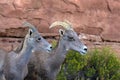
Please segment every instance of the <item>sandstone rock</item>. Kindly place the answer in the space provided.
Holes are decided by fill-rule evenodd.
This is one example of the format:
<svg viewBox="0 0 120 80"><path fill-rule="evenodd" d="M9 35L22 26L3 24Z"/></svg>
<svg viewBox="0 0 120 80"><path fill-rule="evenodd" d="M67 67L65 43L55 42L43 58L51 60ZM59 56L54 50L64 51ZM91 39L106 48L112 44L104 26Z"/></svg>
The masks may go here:
<svg viewBox="0 0 120 80"><path fill-rule="evenodd" d="M15 0L14 3L15 7L18 8L25 8L23 7L27 6L33 2L30 0Z"/></svg>
<svg viewBox="0 0 120 80"><path fill-rule="evenodd" d="M25 35L26 31L26 29L22 28L21 29L23 21L20 20L15 18L7 18L1 17L0 22L0 34L1 32L0 36L5 37L5 36L14 37L23 37ZM24 32L23 33L23 31L24 31Z"/></svg>
<svg viewBox="0 0 120 80"><path fill-rule="evenodd" d="M21 27L23 22L22 20L15 18L10 18L4 17L0 17L0 30L2 27L2 29L15 28Z"/></svg>
<svg viewBox="0 0 120 80"><path fill-rule="evenodd" d="M41 7L42 5L41 4L41 0L15 0L14 3L15 7L18 9L33 9L31 8L37 9Z"/></svg>
<svg viewBox="0 0 120 80"><path fill-rule="evenodd" d="M81 32L94 35L100 35L102 31L102 29L101 28L91 27L85 27L85 29Z"/></svg>
<svg viewBox="0 0 120 80"><path fill-rule="evenodd" d="M22 28L9 28L11 29L6 29L6 36L9 37L19 37L17 38L25 37L26 33L27 35L28 29ZM22 32L22 33L21 34L21 32Z"/></svg>
<svg viewBox="0 0 120 80"><path fill-rule="evenodd" d="M66 19L70 21L72 24L73 29L79 34L80 33L88 34L87 37L87 41L91 41L93 46L100 43L93 43L97 41L98 42L107 41L120 42L120 23L120 1L118 0L0 0L0 36L3 37L24 37L27 31L20 27L22 27L22 22L27 21L36 26L40 33L41 32L43 36L51 39L52 38L58 39L59 37L52 34L56 34L59 35L58 33L58 29L62 28L63 29L62 27L57 27L50 29L49 28L50 24L55 21L62 21ZM102 37L102 41L101 39Z"/></svg>
<svg viewBox="0 0 120 80"><path fill-rule="evenodd" d="M41 37L42 36L46 38L53 38L54 40L54 38L59 36L59 34L55 33L41 33Z"/></svg>
<svg viewBox="0 0 120 80"><path fill-rule="evenodd" d="M102 34L102 39L105 41L109 41L120 42L120 24L119 26L120 21L120 17L118 16L112 16L110 17L109 17L107 21L108 21L108 25L104 28L104 30Z"/></svg>
<svg viewBox="0 0 120 80"><path fill-rule="evenodd" d="M13 3L14 0L0 0L0 4L9 4Z"/></svg>
<svg viewBox="0 0 120 80"><path fill-rule="evenodd" d="M95 10L99 9L102 10L106 10L107 8L105 0L98 0L100 1L96 0L91 0L93 1L89 0L66 0L69 1L69 3L73 4L78 7L79 7L80 11L91 10ZM65 1L65 0L64 0L64 1Z"/></svg>
<svg viewBox="0 0 120 80"><path fill-rule="evenodd" d="M79 37L80 39L87 40L93 42L102 42L102 40L100 36L96 35L92 35L88 34L80 33Z"/></svg>
<svg viewBox="0 0 120 80"><path fill-rule="evenodd" d="M15 10L15 8L11 5L13 4L0 4L0 14L4 16L7 16L10 12Z"/></svg>
<svg viewBox="0 0 120 80"><path fill-rule="evenodd" d="M47 21L45 20L40 20L40 24L38 25L38 29L41 33L45 32L43 33L49 33L50 32L49 27L49 25Z"/></svg>
<svg viewBox="0 0 120 80"><path fill-rule="evenodd" d="M5 51L10 51L15 49L21 42L23 39L19 38L20 39L14 38L0 38L0 48L7 50Z"/></svg>
<svg viewBox="0 0 120 80"><path fill-rule="evenodd" d="M18 9L14 10L13 10L7 14L5 16L9 18L21 18L19 19L25 18L25 14L24 16L25 13L21 10Z"/></svg>
<svg viewBox="0 0 120 80"><path fill-rule="evenodd" d="M120 13L120 0L107 0L108 4L109 11L112 13L117 14L119 15Z"/></svg>

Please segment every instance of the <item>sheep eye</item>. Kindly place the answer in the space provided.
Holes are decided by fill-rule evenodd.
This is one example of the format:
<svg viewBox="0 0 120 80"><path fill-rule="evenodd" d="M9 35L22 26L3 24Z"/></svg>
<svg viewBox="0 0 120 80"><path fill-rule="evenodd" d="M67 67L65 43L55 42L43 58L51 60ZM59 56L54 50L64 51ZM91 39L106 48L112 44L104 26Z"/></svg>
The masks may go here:
<svg viewBox="0 0 120 80"><path fill-rule="evenodd" d="M38 40L41 40L41 38L38 38Z"/></svg>
<svg viewBox="0 0 120 80"><path fill-rule="evenodd" d="M38 38L37 41L40 41L41 39L42 38Z"/></svg>
<svg viewBox="0 0 120 80"><path fill-rule="evenodd" d="M69 37L67 38L71 41L75 41L74 37L67 36Z"/></svg>

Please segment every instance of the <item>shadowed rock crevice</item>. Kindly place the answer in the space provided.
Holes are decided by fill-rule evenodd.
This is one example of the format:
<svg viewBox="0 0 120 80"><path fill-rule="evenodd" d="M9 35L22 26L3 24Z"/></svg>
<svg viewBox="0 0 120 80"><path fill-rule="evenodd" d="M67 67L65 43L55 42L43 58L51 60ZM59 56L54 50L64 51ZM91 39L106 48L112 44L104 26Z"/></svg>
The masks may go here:
<svg viewBox="0 0 120 80"><path fill-rule="evenodd" d="M110 7L109 1L108 0L104 0L106 1L107 8L110 13L112 12L112 11Z"/></svg>

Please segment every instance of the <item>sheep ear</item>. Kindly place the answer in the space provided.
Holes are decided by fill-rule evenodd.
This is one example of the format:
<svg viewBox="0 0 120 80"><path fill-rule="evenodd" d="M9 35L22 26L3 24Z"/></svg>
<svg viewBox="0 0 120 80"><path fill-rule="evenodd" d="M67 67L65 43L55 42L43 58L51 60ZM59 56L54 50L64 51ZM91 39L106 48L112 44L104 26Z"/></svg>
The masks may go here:
<svg viewBox="0 0 120 80"><path fill-rule="evenodd" d="M59 28L59 32L60 36L63 36L65 32L64 30L60 29Z"/></svg>
<svg viewBox="0 0 120 80"><path fill-rule="evenodd" d="M33 33L32 29L29 29L29 35L31 36Z"/></svg>

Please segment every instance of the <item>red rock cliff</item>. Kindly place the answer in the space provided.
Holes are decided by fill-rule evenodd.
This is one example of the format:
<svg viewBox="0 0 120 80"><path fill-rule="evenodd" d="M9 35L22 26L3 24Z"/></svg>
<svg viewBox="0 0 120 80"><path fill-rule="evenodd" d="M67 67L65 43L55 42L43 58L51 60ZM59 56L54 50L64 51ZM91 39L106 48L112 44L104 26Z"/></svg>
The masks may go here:
<svg viewBox="0 0 120 80"><path fill-rule="evenodd" d="M57 32L57 31L53 29L51 30L48 28L51 23L57 20L63 20L67 19L68 20L72 23L74 28L78 33L80 32L93 35L97 35L101 37L103 41L115 41L120 42L120 0L0 0L0 36L5 37L23 37L25 34L26 33L22 31L25 30L21 28L22 26L21 27L22 22L27 21L28 21L37 26L37 27L41 33L50 33Z"/></svg>

